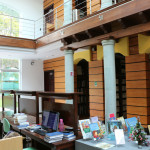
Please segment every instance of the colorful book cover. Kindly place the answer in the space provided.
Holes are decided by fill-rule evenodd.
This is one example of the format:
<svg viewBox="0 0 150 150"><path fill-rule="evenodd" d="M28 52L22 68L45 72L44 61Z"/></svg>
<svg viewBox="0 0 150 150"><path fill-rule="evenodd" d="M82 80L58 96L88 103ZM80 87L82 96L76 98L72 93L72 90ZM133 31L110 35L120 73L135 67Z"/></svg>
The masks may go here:
<svg viewBox="0 0 150 150"><path fill-rule="evenodd" d="M98 122L98 116L94 116L96 117L92 117L90 118L91 122L91 123L95 123Z"/></svg>
<svg viewBox="0 0 150 150"><path fill-rule="evenodd" d="M135 126L137 122L137 118L135 117L131 117L133 118L129 118L125 119L126 125L128 129L128 126Z"/></svg>
<svg viewBox="0 0 150 150"><path fill-rule="evenodd" d="M124 117L123 116L116 119L120 121L121 121L123 128L123 129L126 133L127 129L127 128Z"/></svg>
<svg viewBox="0 0 150 150"><path fill-rule="evenodd" d="M100 130L99 125L98 127L98 123L94 123L90 124L90 127L94 140L97 140L98 141L104 137L104 135Z"/></svg>
<svg viewBox="0 0 150 150"><path fill-rule="evenodd" d="M111 120L113 121L108 121L108 132L110 133L114 133L115 129L122 129L122 125L121 121L115 120Z"/></svg>
<svg viewBox="0 0 150 150"><path fill-rule="evenodd" d="M79 120L79 123L81 130L83 138L84 139L88 139L92 138L92 134L90 128L90 126L89 126L91 122L90 121L89 119L84 119L86 120Z"/></svg>
<svg viewBox="0 0 150 150"><path fill-rule="evenodd" d="M116 120L116 118L114 114L114 113L110 114L109 115L109 120L111 121L112 120Z"/></svg>
<svg viewBox="0 0 150 150"><path fill-rule="evenodd" d="M150 125L148 125L149 135L150 133Z"/></svg>

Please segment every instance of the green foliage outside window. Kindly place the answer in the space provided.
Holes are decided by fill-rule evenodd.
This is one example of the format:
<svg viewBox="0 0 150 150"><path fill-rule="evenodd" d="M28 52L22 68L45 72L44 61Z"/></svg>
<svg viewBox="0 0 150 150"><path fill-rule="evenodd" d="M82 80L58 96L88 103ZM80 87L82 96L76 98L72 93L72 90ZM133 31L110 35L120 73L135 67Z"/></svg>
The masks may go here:
<svg viewBox="0 0 150 150"><path fill-rule="evenodd" d="M13 59L0 59L1 68L0 69L0 90L19 90L19 60Z"/></svg>
<svg viewBox="0 0 150 150"><path fill-rule="evenodd" d="M0 3L0 35L13 36L18 37L19 35L19 21L18 17L19 17L18 13L4 5ZM12 16L14 17L9 17Z"/></svg>

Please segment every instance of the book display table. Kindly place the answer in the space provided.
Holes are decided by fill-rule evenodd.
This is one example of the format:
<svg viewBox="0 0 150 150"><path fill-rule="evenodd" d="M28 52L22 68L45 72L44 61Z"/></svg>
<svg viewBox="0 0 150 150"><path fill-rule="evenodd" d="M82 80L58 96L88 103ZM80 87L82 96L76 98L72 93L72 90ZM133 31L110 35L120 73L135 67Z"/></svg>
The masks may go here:
<svg viewBox="0 0 150 150"><path fill-rule="evenodd" d="M108 149L113 150L138 150L138 144L134 142L136 141L129 141L128 143L128 139L126 135L125 137L125 141L126 141L125 145L118 145L116 146L116 144L115 140L111 141L105 138L106 139L103 139L100 141L99 142L91 140L86 140L80 139L75 141L75 150L101 150L101 148L94 146L97 144L103 143L102 142L111 144L115 145L114 147ZM150 150L150 145L149 147L145 146L142 146L142 149L146 150ZM150 136L148 136L148 137L150 141Z"/></svg>

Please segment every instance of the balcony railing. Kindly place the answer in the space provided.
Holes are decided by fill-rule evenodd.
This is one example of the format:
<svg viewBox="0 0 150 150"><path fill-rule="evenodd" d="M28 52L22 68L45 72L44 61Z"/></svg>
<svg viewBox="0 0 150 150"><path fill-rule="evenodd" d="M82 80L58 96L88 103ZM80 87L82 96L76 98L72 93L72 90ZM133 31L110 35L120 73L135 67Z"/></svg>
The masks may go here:
<svg viewBox="0 0 150 150"><path fill-rule="evenodd" d="M129 1L127 0L101 0L101 4L99 0L84 0L79 2L77 1L73 2L72 0L64 0L65 2L60 5L52 10L51 10L46 14L42 17L37 20L32 20L20 18L13 17L0 14L0 35L10 36L23 38L34 39L38 38L47 34L64 26L72 23L87 16L92 14L93 13L104 9L116 4L125 1Z"/></svg>

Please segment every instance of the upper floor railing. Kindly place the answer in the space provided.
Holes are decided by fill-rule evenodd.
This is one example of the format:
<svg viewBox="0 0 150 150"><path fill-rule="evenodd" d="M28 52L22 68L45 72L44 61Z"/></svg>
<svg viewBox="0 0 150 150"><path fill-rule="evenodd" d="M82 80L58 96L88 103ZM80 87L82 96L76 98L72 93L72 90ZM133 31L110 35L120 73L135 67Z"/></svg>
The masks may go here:
<svg viewBox="0 0 150 150"><path fill-rule="evenodd" d="M46 34L58 29L64 26L72 23L89 15L100 10L102 10L120 2L125 1L125 2L129 0L82 0L78 1L68 0L60 0L60 4L62 2L57 8L54 3L53 8L49 8L48 12L42 17L35 21L33 20L26 19L9 16L0 14L0 35L10 36L23 38L34 39L38 38L45 35Z"/></svg>

